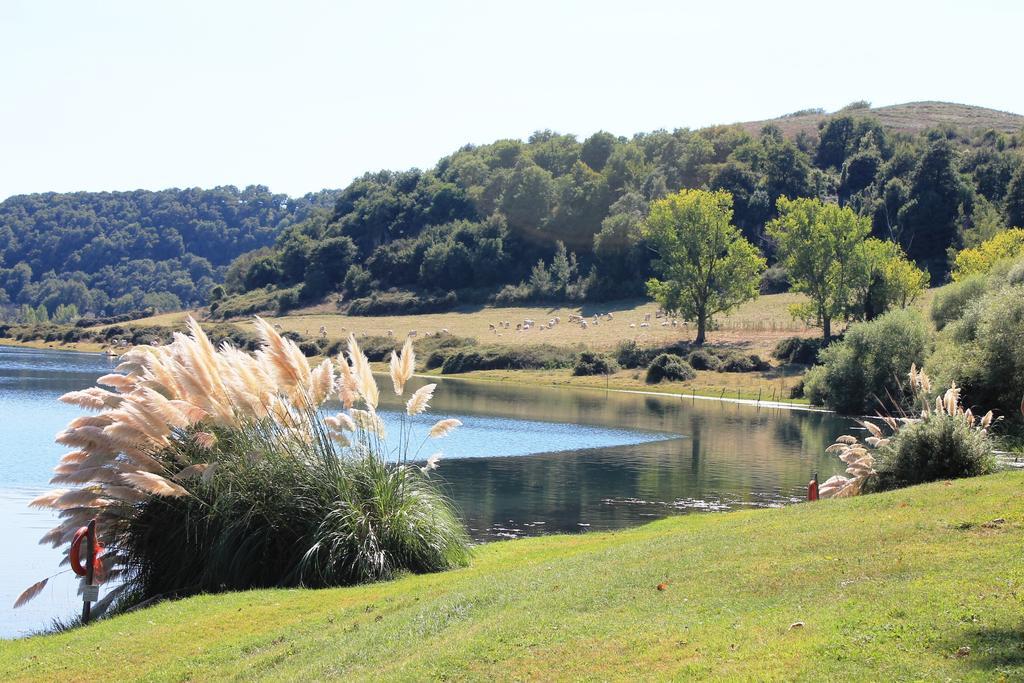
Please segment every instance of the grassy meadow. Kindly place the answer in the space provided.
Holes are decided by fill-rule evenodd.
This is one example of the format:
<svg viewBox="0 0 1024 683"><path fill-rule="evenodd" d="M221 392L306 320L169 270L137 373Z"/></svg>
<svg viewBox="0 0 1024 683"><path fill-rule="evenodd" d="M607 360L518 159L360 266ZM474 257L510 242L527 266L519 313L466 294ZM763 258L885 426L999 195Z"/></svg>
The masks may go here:
<svg viewBox="0 0 1024 683"><path fill-rule="evenodd" d="M687 515L620 532L532 538L479 546L469 568L349 588L320 590L268 590L204 596L162 604L72 631L5 643L0 650L0 678L5 680L104 679L187 680L235 679L346 680L619 680L692 678L726 680L1020 680L1024 675L1024 570L1019 553L1024 537L1024 473L1015 472L915 487L885 494L721 515Z"/></svg>
<svg viewBox="0 0 1024 683"><path fill-rule="evenodd" d="M656 318L657 304L647 300L625 300L598 305L568 306L484 307L460 308L449 312L400 316L350 316L337 312L331 303L299 310L284 316L268 316L268 320L284 329L311 338L319 337L322 326L329 339L344 339L348 334L380 336L394 335L397 346L408 333L415 330L419 338L446 330L451 335L476 339L485 344L519 347L546 344L567 348L612 352L621 341L632 340L643 346L656 346L695 339L695 327L680 321L676 327L661 324L665 319ZM695 380L646 385L643 370L621 370L609 376L575 377L570 369L528 370L480 370L456 375L463 378L520 383L652 391L714 397L771 400L806 403L803 399L790 399L790 392L801 379L803 369L774 367L766 371L739 373L699 371ZM760 355L767 360L779 339L792 336L818 336L821 331L791 317L788 307L805 299L801 294L787 293L762 296L717 319L715 329L708 332L708 344ZM181 327L189 312L173 312L135 320L131 325ZM104 346L89 342L66 343L37 341L21 343L32 347L100 352ZM584 314L591 322L595 314L602 316L611 312L612 320L601 318L597 325L589 324L587 329L567 322L570 315ZM529 318L537 323L532 330L517 331L514 326ZM552 329L540 330L540 325L558 316L562 321ZM497 329L499 321L509 321L512 329ZM250 328L252 319L240 319L235 323ZM640 327L648 313L651 317L650 327Z"/></svg>

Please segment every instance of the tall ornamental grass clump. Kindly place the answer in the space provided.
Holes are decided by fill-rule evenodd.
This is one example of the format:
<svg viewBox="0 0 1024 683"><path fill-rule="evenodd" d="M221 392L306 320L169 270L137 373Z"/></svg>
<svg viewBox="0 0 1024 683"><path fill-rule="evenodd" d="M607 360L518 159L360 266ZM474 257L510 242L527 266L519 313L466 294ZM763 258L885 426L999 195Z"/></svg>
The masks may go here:
<svg viewBox="0 0 1024 683"><path fill-rule="evenodd" d="M822 497L848 497L865 492L889 490L932 481L978 476L992 472L995 467L994 445L989 430L994 420L991 410L980 419L962 406L960 389L954 383L947 391L931 400L931 381L925 373L912 366L909 377L918 416L886 417L881 418L892 434L884 436L881 426L866 420L859 423L871 434L863 440L847 435L841 436L826 451L835 453L847 466L847 476L835 475L822 485L819 492Z"/></svg>
<svg viewBox="0 0 1024 683"><path fill-rule="evenodd" d="M100 386L64 395L61 400L98 412L74 419L56 440L75 449L60 460L53 483L74 485L39 496L31 505L58 509L63 522L41 539L57 548L68 543L78 527L96 518L103 580L119 582L97 607L102 613L111 603L123 608L156 597L271 586L330 586L389 578L402 571L433 572L464 564L468 558L469 540L453 509L428 476L441 455L437 452L420 465L420 448L460 425L456 419L440 420L426 434L414 435L408 418L426 411L436 385L428 384L410 395L394 441L389 441L377 410L380 395L367 358L351 336L347 353L311 368L296 345L259 318L255 319L264 346L251 356L226 343L216 350L197 323L189 321L190 335L177 334L169 346L137 347L124 355L118 373L99 378ZM402 395L416 363L409 340L399 354L392 353L390 373L395 394ZM342 404L342 411L325 416L324 403L334 397ZM43 589L45 578L23 594L23 603Z"/></svg>

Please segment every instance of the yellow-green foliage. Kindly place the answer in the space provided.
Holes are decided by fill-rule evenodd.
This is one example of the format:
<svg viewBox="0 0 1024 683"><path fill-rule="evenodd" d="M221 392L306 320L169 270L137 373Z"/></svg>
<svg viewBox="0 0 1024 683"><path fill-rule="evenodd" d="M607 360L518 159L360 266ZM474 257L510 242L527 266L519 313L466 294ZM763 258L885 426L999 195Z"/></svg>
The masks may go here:
<svg viewBox="0 0 1024 683"><path fill-rule="evenodd" d="M1024 228L1013 228L1001 232L975 248L963 250L957 254L952 275L955 281L974 274L986 274L999 260L1024 256Z"/></svg>

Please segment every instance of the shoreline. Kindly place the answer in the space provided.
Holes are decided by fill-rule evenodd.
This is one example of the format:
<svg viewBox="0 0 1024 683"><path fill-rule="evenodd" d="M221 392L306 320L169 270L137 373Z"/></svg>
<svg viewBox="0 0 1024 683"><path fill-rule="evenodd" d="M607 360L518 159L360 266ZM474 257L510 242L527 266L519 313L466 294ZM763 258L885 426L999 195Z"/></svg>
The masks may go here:
<svg viewBox="0 0 1024 683"><path fill-rule="evenodd" d="M534 383L512 379L500 379L476 376L463 376L439 375L424 373L414 373L415 377L435 380L496 383L505 383L555 389L563 389L584 390L658 397L692 401L701 400L763 408L799 410L809 412L836 414L832 410L807 403L788 402L706 395L691 392L685 393L624 388L620 387L604 387L581 384L545 382Z"/></svg>
<svg viewBox="0 0 1024 683"><path fill-rule="evenodd" d="M106 346L89 342L73 342L69 344L63 343L55 346L53 342L48 342L39 340L31 341L21 341L11 338L5 337L0 339L0 347L27 348L39 350L60 351L79 353L88 353L100 355L105 355Z"/></svg>
<svg viewBox="0 0 1024 683"><path fill-rule="evenodd" d="M722 403L772 409L783 409L822 413L831 413L835 412L825 408L804 403L746 398L733 398L722 395L718 396L682 391L660 391L607 386L603 387L569 382L540 381L536 382L527 381L528 375L513 375L513 379L476 376L472 373L465 373L471 376L450 376L421 373L414 375L420 378L476 382L499 383L509 383L526 386L543 387L555 389L567 388L577 390L586 390L659 397L686 400L716 401ZM57 351L105 355L103 345L89 343L78 343L55 345L51 342L38 341L34 342L24 342L9 338L0 338L0 347L25 348L47 351ZM525 371L509 371L513 373L521 373ZM92 348L80 348L84 346Z"/></svg>

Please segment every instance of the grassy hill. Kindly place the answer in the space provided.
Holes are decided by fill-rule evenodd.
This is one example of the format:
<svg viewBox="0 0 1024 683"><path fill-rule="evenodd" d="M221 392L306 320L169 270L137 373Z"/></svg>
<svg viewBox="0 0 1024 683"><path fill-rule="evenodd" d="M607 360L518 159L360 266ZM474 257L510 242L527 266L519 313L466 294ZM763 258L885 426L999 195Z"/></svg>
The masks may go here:
<svg viewBox="0 0 1024 683"><path fill-rule="evenodd" d="M936 126L951 126L964 131L981 131L991 129L1014 134L1024 128L1024 116L1017 114L977 106L954 103L925 101L907 103L867 109L858 109L851 112L856 115L876 118L887 129L893 132L913 134ZM768 120L745 122L738 124L751 134L756 135L763 126L770 123L779 126L787 137L792 138L801 132L816 136L819 123L835 114L810 113L797 116L784 116Z"/></svg>
<svg viewBox="0 0 1024 683"><path fill-rule="evenodd" d="M675 517L625 532L543 537L484 545L465 570L343 589L254 591L169 602L71 632L6 643L0 650L0 680L109 679L185 680L258 679L426 680L707 678L739 680L1020 680L1024 675L1024 635L1021 630L1024 578L1020 550L1024 535L1024 473L1004 473L982 478L940 483L849 500L797 505L782 509Z"/></svg>

